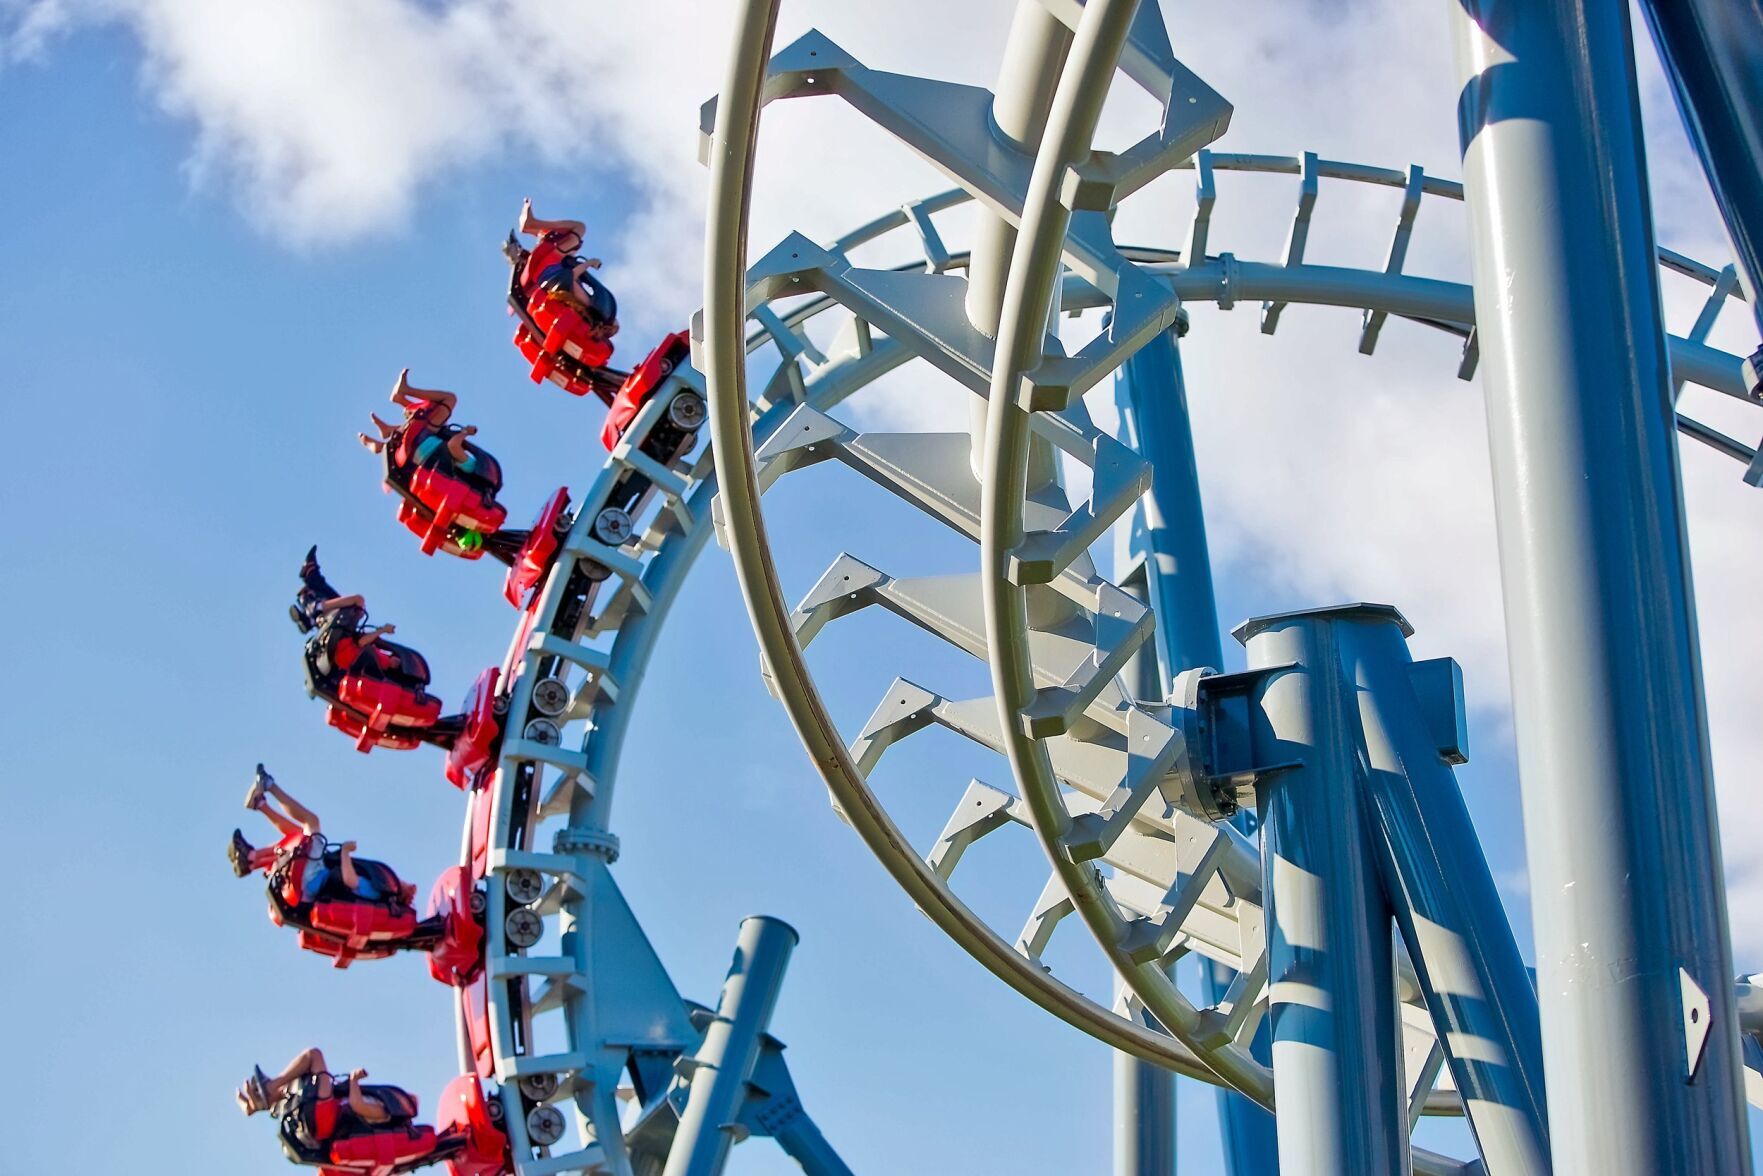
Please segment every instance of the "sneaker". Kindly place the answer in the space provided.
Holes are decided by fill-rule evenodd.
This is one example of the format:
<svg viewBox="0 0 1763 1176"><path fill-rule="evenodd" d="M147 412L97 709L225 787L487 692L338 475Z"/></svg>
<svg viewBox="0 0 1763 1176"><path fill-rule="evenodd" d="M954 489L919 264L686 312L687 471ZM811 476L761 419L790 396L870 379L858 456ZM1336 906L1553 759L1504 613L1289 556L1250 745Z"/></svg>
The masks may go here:
<svg viewBox="0 0 1763 1176"><path fill-rule="evenodd" d="M257 809L261 803L266 787L274 782L273 778L265 769L263 763L256 764L256 770L245 801L245 808L252 810Z"/></svg>
<svg viewBox="0 0 1763 1176"><path fill-rule="evenodd" d="M235 1093L235 1098L244 1114L248 1116L269 1109L268 1079L260 1067L254 1067L253 1073Z"/></svg>
<svg viewBox="0 0 1763 1176"><path fill-rule="evenodd" d="M255 849L244 838L240 829L234 829L228 849L228 857L236 877L244 878L252 872L251 859Z"/></svg>
<svg viewBox="0 0 1763 1176"><path fill-rule="evenodd" d="M1742 370L1746 390L1752 398L1763 398L1763 346L1743 361Z"/></svg>

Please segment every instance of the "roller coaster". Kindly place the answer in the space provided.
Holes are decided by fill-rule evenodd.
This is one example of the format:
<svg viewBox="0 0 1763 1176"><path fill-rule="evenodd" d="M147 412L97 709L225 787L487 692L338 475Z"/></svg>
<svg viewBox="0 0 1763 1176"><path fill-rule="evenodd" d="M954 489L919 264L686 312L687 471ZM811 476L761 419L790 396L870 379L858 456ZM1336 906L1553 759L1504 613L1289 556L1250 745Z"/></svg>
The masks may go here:
<svg viewBox="0 0 1763 1176"><path fill-rule="evenodd" d="M456 953L431 968L456 990L461 1083L449 1089L439 1137L470 1146L302 1159L335 1172L387 1173L442 1160L456 1173L717 1173L736 1137L771 1136L811 1174L847 1171L804 1109L768 1023L795 934L775 919L748 920L716 1008L682 999L615 884L611 809L620 751L649 657L686 576L714 533L731 554L760 647L765 682L796 729L839 815L918 909L1012 991L1121 1054L1141 1132L1117 1171L1150 1174L1174 1164L1154 1122L1169 1073L1222 1087L1227 1158L1234 1173L1724 1172L1750 1169L1742 1101L1763 1105L1763 991L1731 978L1674 435L1711 447L1763 484L1759 450L1673 408L1685 383L1760 406L1756 366L1707 342L1727 308L1753 313L1755 171L1726 122L1743 87L1709 63L1666 5L1647 5L1741 257L1718 268L1654 245L1644 203L1627 10L1599 2L1452 4L1465 96L1465 180L1318 157L1217 152L1232 106L1175 55L1159 8L1126 0L1023 0L995 91L874 69L818 31L776 48L777 0L742 0L725 81L698 128L711 180L703 312L628 374L570 356L553 326L523 315L515 338L535 377L610 402L605 466L579 501L560 489L529 531L504 535L465 494L387 469L425 551L505 561L515 636L440 741L467 803L460 856L433 899ZM1350 603L1245 622L1246 670L1222 671L1179 339L1240 306L1255 306L1265 335L1308 306L1359 310L1358 351L1372 356L1390 320L1460 339L1459 378L1485 372L1524 781L1532 872L1539 894L1586 890L1539 907L1537 972L1524 966L1451 769L1468 758L1462 671L1452 659L1413 660L1408 622L1389 604ZM845 103L954 183L821 244L797 233L748 258L754 147L768 105L802 97ZM790 605L773 558L761 496L788 474L841 465L975 546L978 569L900 575L845 552ZM803 654L835 621L877 608L986 665L993 694L964 699L898 676L868 718L835 719ZM936 728L1003 757L1013 786L951 781L948 823L928 847L912 844L869 779L892 746ZM1034 840L1049 868L1020 929L989 924L954 887L969 848L1008 829ZM969 432L863 432L835 415L846 400L907 367L967 393ZM1318 201L1351 185L1398 196L1387 253L1358 267L1306 260ZM1238 257L1211 230L1222 174L1297 185L1283 257ZM1172 170L1193 174L1195 213L1176 242L1116 243L1111 222L1120 204ZM1475 280L1449 281L1403 272L1424 205L1469 211ZM1125 151L1094 148L1101 106L1123 76L1159 102L1159 125ZM314 689L361 747L415 745L386 708L335 693L317 667ZM1056 931L1081 926L1121 988L1098 994L1054 975L1047 953ZM1660 328L1659 271L1706 286L1704 309L1682 337ZM1410 1143L1423 1116L1463 1116L1478 1154L1448 1157ZM1119 435L1097 427L1085 398L1112 380ZM338 963L375 954L371 934L337 927ZM1203 961L1199 1000L1173 979L1183 957ZM1088 489L1071 493L1060 460L1087 468ZM1108 577L1092 553L1112 533L1117 557ZM1763 23L1742 38L1763 63Z"/></svg>

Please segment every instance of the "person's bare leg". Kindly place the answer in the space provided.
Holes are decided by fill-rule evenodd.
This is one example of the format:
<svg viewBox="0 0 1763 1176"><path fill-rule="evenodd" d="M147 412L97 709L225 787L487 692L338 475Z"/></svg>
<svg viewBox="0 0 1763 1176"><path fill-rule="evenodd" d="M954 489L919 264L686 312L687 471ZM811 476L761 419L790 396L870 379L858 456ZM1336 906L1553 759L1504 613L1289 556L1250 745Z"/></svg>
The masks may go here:
<svg viewBox="0 0 1763 1176"><path fill-rule="evenodd" d="M322 1051L315 1046L298 1054L281 1073L268 1079L266 1083L272 1102L280 1097L289 1084L303 1077L329 1073Z"/></svg>
<svg viewBox="0 0 1763 1176"><path fill-rule="evenodd" d="M533 212L531 201L529 197L523 201L522 210L517 227L519 232L529 235L538 236L546 232L556 230L571 230L581 239L585 231L585 224L579 220L538 218Z"/></svg>
<svg viewBox="0 0 1763 1176"><path fill-rule="evenodd" d="M285 815L278 811L265 799L260 799L255 809L275 826L278 831L284 836L303 831L301 825L290 817Z"/></svg>
<svg viewBox="0 0 1763 1176"><path fill-rule="evenodd" d="M396 382L391 398L393 402L406 407L412 399L419 399L435 406L443 406L449 410L456 406L458 398L456 393L441 389L427 389L418 387L410 383L408 377L409 368L405 368L401 372Z"/></svg>
<svg viewBox="0 0 1763 1176"><path fill-rule="evenodd" d="M353 841L345 841L339 848L339 872L345 888L351 893L356 893L360 880L352 856L357 844Z"/></svg>
<svg viewBox="0 0 1763 1176"><path fill-rule="evenodd" d="M312 1075L328 1075L328 1069L321 1051L315 1047L303 1051L278 1075L270 1077L257 1067L235 1095L243 1113L249 1115L269 1109L282 1097L289 1085L300 1078ZM322 1088L329 1083L322 1083L320 1092L321 1097L328 1097L328 1092Z"/></svg>
<svg viewBox="0 0 1763 1176"><path fill-rule="evenodd" d="M288 794L279 784L272 781L265 785L266 800L259 810L286 833L298 830L314 835L321 831L320 821L317 815ZM288 820L293 821L293 828L288 828L272 814L274 810L268 802L270 796L280 802Z"/></svg>

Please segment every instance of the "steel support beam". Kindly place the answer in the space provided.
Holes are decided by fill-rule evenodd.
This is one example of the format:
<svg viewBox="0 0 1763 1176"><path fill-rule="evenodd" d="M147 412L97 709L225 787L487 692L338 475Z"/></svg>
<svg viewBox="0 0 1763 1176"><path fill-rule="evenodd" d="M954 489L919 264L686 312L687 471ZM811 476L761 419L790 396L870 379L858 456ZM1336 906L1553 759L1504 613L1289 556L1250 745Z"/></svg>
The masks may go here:
<svg viewBox="0 0 1763 1176"><path fill-rule="evenodd" d="M1763 310L1757 299L1763 277L1763 0L1640 0L1663 64L1673 86L1679 112L1703 166L1734 245L1753 316L1763 332Z"/></svg>
<svg viewBox="0 0 1763 1176"><path fill-rule="evenodd" d="M1175 1074L1123 1052L1113 1052L1114 1123L1113 1128L1113 1176L1174 1176L1178 1166ZM1135 1008L1129 988L1116 979L1116 1007ZM1155 1025L1140 1011L1140 1018L1149 1028Z"/></svg>
<svg viewBox="0 0 1763 1176"><path fill-rule="evenodd" d="M802 1169L806 1176L852 1176L851 1171L824 1137L813 1120L803 1112L791 1118L788 1123L776 1130L775 1137L779 1145Z"/></svg>
<svg viewBox="0 0 1763 1176"><path fill-rule="evenodd" d="M1284 616L1253 621L1240 630L1251 668L1272 670L1257 687L1250 722L1257 754L1272 752L1296 765L1262 779L1255 792L1262 823L1263 895L1268 941L1268 995L1280 1169L1284 1176L1399 1176L1409 1170L1407 1122L1395 1004L1391 914L1376 874L1372 845L1359 809L1357 716L1340 686L1337 627L1384 619L1368 607L1357 610Z"/></svg>
<svg viewBox="0 0 1763 1176"><path fill-rule="evenodd" d="M1032 153L1040 140L1060 72L1072 40L1072 32L1039 0L1017 0L993 97L992 126L995 134L1011 149ZM1016 229L1002 217L982 206L976 208L973 246L967 269L966 311L971 325L989 337L996 337L1003 305L1007 274L1016 239ZM1039 440L1031 446L1029 489L1047 484L1058 476L1053 447ZM980 458L984 437L986 405L982 399L970 398L971 464L976 478L984 476Z"/></svg>
<svg viewBox="0 0 1763 1176"><path fill-rule="evenodd" d="M724 983L716 1012L693 1059L687 1097L663 1176L714 1176L721 1172L731 1146L747 1090L798 934L787 924L765 915L743 919L730 973Z"/></svg>
<svg viewBox="0 0 1763 1176"><path fill-rule="evenodd" d="M1459 107L1509 648L1533 904L1554 1168L1573 1173L1737 1172L1748 1168L1724 893L1672 409L1627 10L1621 0L1450 0L1462 89ZM1706 993L1712 1028L1688 1023L1686 993Z"/></svg>
<svg viewBox="0 0 1763 1176"><path fill-rule="evenodd" d="M1197 667L1224 668L1195 450L1176 333L1161 333L1132 357L1118 372L1114 391L1121 418L1121 438L1152 465L1152 486L1132 516L1125 549L1117 558L1117 581L1132 590L1140 585L1157 618L1156 640L1141 651L1136 679L1129 682L1139 699L1165 698L1177 673ZM1153 1089L1150 1068L1122 1053L1115 1056L1116 1127L1115 1176L1142 1176L1173 1171L1173 1145L1168 1165L1149 1146L1144 1101L1128 1102L1129 1091L1140 1090L1145 1099L1164 1097ZM1217 1087L1216 1094L1226 1172L1233 1176L1274 1176L1279 1170L1273 1118L1264 1109L1226 1087ZM1234 973L1202 959L1199 964L1205 1002L1215 1005L1227 991ZM1257 1058L1268 1062L1266 1025L1256 1038ZM1245 833L1253 832L1253 815L1244 813L1235 824ZM1146 1072L1136 1085L1130 1075Z"/></svg>
<svg viewBox="0 0 1763 1176"><path fill-rule="evenodd" d="M1460 675L1455 663L1443 659L1418 667L1411 661L1402 627L1393 621L1338 626L1343 684L1357 698L1367 816L1374 826L1384 884L1472 1130L1488 1171L1503 1176L1548 1173L1549 1160L1537 1000L1461 792L1440 745L1444 741L1461 763L1464 724ZM1431 682L1424 700L1417 684L1423 671Z"/></svg>

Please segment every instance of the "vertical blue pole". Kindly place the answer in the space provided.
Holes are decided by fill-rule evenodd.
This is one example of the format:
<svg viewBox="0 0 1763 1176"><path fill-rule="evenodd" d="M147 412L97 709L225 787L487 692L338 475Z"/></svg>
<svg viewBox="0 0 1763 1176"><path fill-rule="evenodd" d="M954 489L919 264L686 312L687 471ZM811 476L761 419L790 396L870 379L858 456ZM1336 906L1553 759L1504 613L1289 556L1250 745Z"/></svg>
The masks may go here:
<svg viewBox="0 0 1763 1176"><path fill-rule="evenodd" d="M1763 308L1757 301L1763 282L1763 0L1639 0L1674 90L1678 108L1703 166L1737 252L1739 269L1746 278L1752 313L1763 330Z"/></svg>
<svg viewBox="0 0 1763 1176"><path fill-rule="evenodd" d="M1673 413L1627 5L1621 0L1450 0L1462 89L1459 112L1531 887L1551 1145L1556 1172L1619 1176L1749 1170L1724 890ZM1686 1011L1705 996L1709 1019L1692 1022Z"/></svg>
<svg viewBox="0 0 1763 1176"><path fill-rule="evenodd" d="M1157 618L1156 663L1135 685L1143 697L1163 697L1176 674L1193 667L1224 668L1195 451L1178 348L1173 332L1154 338L1125 364L1116 378L1115 392L1122 423L1121 436L1153 465L1152 487L1133 514L1128 549L1116 572L1119 579L1139 576ZM1273 1117L1249 1099L1220 1086L1216 1094L1226 1172L1233 1176L1277 1176L1278 1164ZM1233 977L1228 969L1200 960L1204 999L1215 1003L1226 992ZM1122 1070L1149 1068L1122 1054L1116 1065L1116 1099L1122 1099L1129 1080ZM1268 1031L1265 1023L1253 1041L1253 1053L1267 1063ZM1139 1176L1151 1169L1122 1167L1121 1141L1117 1135L1117 1176ZM1242 813L1235 823L1244 833L1253 833L1253 814Z"/></svg>
<svg viewBox="0 0 1763 1176"><path fill-rule="evenodd" d="M1250 725L1256 762L1294 765L1263 777L1255 787L1261 830L1272 1065L1278 1100L1277 1133L1283 1176L1403 1176L1410 1171L1406 1106L1395 1007L1392 913L1381 887L1360 789L1358 716L1340 673L1338 629L1393 614L1374 605L1256 619L1237 629L1252 668L1268 670L1255 689Z"/></svg>

